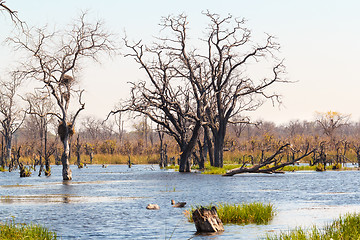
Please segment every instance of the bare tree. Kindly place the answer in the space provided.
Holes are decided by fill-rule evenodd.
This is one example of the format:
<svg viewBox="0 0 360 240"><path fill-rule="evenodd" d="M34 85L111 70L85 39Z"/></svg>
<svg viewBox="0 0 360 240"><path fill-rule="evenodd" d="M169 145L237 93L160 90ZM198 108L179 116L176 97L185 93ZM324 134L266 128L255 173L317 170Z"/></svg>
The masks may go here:
<svg viewBox="0 0 360 240"><path fill-rule="evenodd" d="M210 89L204 103L206 107L207 121L212 132L214 140L214 165L218 167L223 167L223 158L224 142L228 125L229 123L248 122L246 118L238 120L240 115L243 116L245 111L254 111L263 103L263 99L279 100L279 95L274 93L266 93L269 87L278 82L286 82L280 77L284 71L284 67L281 61L276 58L274 54L279 48L279 44L275 42L273 36L268 35L265 43L257 45L253 43L250 30L245 26L245 20L234 18L230 15L224 18L206 11L204 14L210 19L209 30L205 41L207 44L207 54L202 56L204 62L202 71L204 75L208 77ZM256 71L264 66L260 63L263 62L270 66L271 71L260 77L248 70L250 64L259 66Z"/></svg>
<svg viewBox="0 0 360 240"><path fill-rule="evenodd" d="M131 45L125 38L125 44L131 52L125 56L134 58L147 75L148 81L143 81L136 83L132 83L131 98L125 103L123 108L110 112L132 111L145 115L151 120L162 127L164 132L173 137L179 146L181 152L179 172L190 172L190 163L189 159L196 143L202 123L202 118L203 108L201 98L205 97L205 91L202 90L201 79L195 79L196 66L189 55L195 54L187 48L187 39L186 35L187 27L187 21L186 16L181 15L177 17L166 17L162 19L161 25L165 30L169 30L173 37L158 38L158 42L151 46L146 46L140 41Z"/></svg>
<svg viewBox="0 0 360 240"><path fill-rule="evenodd" d="M16 103L16 98L17 94L22 82L18 74L12 72L10 81L0 81L0 122L2 127L1 132L4 138L5 144L5 156L3 165L7 165L10 163L12 154L11 154L13 134L19 129L25 118L25 113Z"/></svg>
<svg viewBox="0 0 360 240"><path fill-rule="evenodd" d="M43 169L43 165L45 160L45 175L50 177L51 173L50 162L50 157L54 149L48 149L48 126L50 121L54 120L53 115L54 117L54 103L52 102L48 92L35 91L37 92L29 94L25 97L29 105L29 109L28 114L31 114L35 116L36 124L39 132L40 142L40 151L39 149L40 164L39 177ZM44 158L44 161L41 160Z"/></svg>
<svg viewBox="0 0 360 240"><path fill-rule="evenodd" d="M316 121L321 127L325 135L329 136L331 141L335 143L335 134L337 130L338 129L348 124L349 123L350 115L332 111L329 111L325 113L317 113Z"/></svg>
<svg viewBox="0 0 360 240"><path fill-rule="evenodd" d="M146 81L133 85L133 93L127 109L147 115L150 119L163 126L178 142L183 155L181 159L185 162L194 147L202 125L206 125L212 133L214 152L214 166L223 167L223 156L224 144L227 126L233 118L246 111L256 110L262 103L262 99L278 100L279 96L275 94L267 94L265 91L276 82L284 82L281 78L284 68L283 63L275 58L274 53L280 48L272 36L268 36L264 44L252 46L251 31L244 27L245 20L234 19L230 16L222 18L216 14L207 12L203 14L208 17L210 21L207 37L204 41L204 49L189 47L189 38L187 34L188 24L186 15L164 17L160 25L164 28L162 32L169 31L170 36L158 37L157 43L151 47L142 45L141 41L131 45L125 40L125 45L133 51L126 56L134 57L145 71L153 88L149 88ZM269 60L271 67L267 77L262 77L257 81L247 70L247 65ZM210 133L205 135L210 138ZM183 170L181 164L179 170Z"/></svg>
<svg viewBox="0 0 360 240"><path fill-rule="evenodd" d="M83 89L77 88L77 76L80 68L86 59L95 60L95 62L102 53L110 53L116 50L111 39L111 34L105 31L102 22L89 23L86 19L86 13L83 13L75 23L68 29L47 33L46 28L40 28L31 30L24 36L10 39L15 45L19 49L25 50L29 55L28 62L24 63L25 69L26 77L31 77L43 83L45 87L56 103L58 111L53 115L58 118L59 122L58 131L63 147L62 161L63 169L62 174L64 180L72 180L72 175L69 163L69 156L70 150L69 141L74 132L74 126L79 113L84 109L85 104L82 100ZM70 108L70 103L75 106L73 99L79 104L72 115Z"/></svg>

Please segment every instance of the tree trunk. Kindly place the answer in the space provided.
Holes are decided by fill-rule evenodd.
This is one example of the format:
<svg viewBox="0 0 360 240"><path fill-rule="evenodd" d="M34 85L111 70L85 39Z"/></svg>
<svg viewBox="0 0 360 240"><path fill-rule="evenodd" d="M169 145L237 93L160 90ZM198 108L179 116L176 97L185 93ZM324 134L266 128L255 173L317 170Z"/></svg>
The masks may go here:
<svg viewBox="0 0 360 240"><path fill-rule="evenodd" d="M4 154L5 149L4 146L4 138L2 135L1 148L1 167L4 169L6 165L5 163Z"/></svg>
<svg viewBox="0 0 360 240"><path fill-rule="evenodd" d="M78 168L79 168L83 167L81 165L81 146L80 142L79 135L77 137L76 148L77 164Z"/></svg>
<svg viewBox="0 0 360 240"><path fill-rule="evenodd" d="M11 162L12 149L12 145L11 136L6 136L5 139L6 148L5 151L5 166L9 166ZM12 170L11 168L10 170Z"/></svg>
<svg viewBox="0 0 360 240"><path fill-rule="evenodd" d="M198 164L200 169L204 169L205 167L205 160L207 153L207 149L206 145L207 145L204 141L204 144L202 145L200 140L198 140L199 154L199 159Z"/></svg>
<svg viewBox="0 0 360 240"><path fill-rule="evenodd" d="M208 152L210 164L212 166L214 166L214 150L211 137L210 136L210 132L208 127L204 127L204 139L206 139L206 144ZM205 157L206 159L206 154Z"/></svg>
<svg viewBox="0 0 360 240"><path fill-rule="evenodd" d="M47 127L45 124L44 139L44 152L45 168L45 176L49 176L51 175L50 158L47 148Z"/></svg>
<svg viewBox="0 0 360 240"><path fill-rule="evenodd" d="M214 166L222 168L223 166L223 153L224 145L225 133L220 132L220 129L216 136L214 140Z"/></svg>
<svg viewBox="0 0 360 240"><path fill-rule="evenodd" d="M214 138L214 166L222 168L223 166L223 157L224 143L226 132L226 127L225 120L220 120L219 123L219 127L216 129L212 129Z"/></svg>
<svg viewBox="0 0 360 240"><path fill-rule="evenodd" d="M184 150L180 156L179 168L179 172L190 172L190 169L189 164L190 166L189 160L191 153L192 152L188 150Z"/></svg>
<svg viewBox="0 0 360 240"><path fill-rule="evenodd" d="M42 158L42 154L40 153L39 159L40 163L40 167L38 175L40 177L42 173L44 167L43 164Z"/></svg>
<svg viewBox="0 0 360 240"><path fill-rule="evenodd" d="M211 209L202 208L202 207L197 209L192 213L192 217L196 227L198 233L202 233L215 232L224 231L224 228L222 222L218 216L217 213L216 207L213 206Z"/></svg>
<svg viewBox="0 0 360 240"><path fill-rule="evenodd" d="M200 121L196 122L196 123L192 132L192 136L190 140L185 144L184 143L182 147L181 145L182 154L180 156L179 172L190 172L191 170L191 166L189 159L195 146L199 133L199 132L201 125Z"/></svg>
<svg viewBox="0 0 360 240"><path fill-rule="evenodd" d="M67 136L64 136L63 143L64 150L62 156L61 160L63 167L62 173L63 177L63 180L71 180L72 178L72 173L70 167L69 159L70 149L69 139L69 135L67 133Z"/></svg>

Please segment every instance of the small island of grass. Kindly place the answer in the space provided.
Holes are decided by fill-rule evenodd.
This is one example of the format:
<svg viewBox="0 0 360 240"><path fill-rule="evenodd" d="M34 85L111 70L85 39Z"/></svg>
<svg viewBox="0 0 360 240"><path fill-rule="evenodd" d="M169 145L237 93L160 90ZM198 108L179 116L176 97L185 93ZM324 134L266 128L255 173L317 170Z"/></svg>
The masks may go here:
<svg viewBox="0 0 360 240"><path fill-rule="evenodd" d="M227 224L266 224L274 218L275 212L274 208L272 204L266 204L254 202L254 203L231 204L225 203L220 203L213 205L205 206L201 206L209 209L213 206L215 206L217 210L218 216L222 222L222 223ZM185 212L185 214L188 219L188 221L193 222L191 214L197 207L192 207L191 210Z"/></svg>

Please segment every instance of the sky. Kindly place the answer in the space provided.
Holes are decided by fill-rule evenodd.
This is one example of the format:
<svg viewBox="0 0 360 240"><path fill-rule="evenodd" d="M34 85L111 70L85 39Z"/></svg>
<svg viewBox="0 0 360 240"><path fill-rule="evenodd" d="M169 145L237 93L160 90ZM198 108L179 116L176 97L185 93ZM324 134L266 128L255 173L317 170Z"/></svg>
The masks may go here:
<svg viewBox="0 0 360 240"><path fill-rule="evenodd" d="M61 1L49 0L9 0L5 3L18 13L19 17L30 26L54 26L58 28L71 23L83 11L88 10L90 19L102 19L107 29L115 34L120 41L125 32L129 39L137 40L142 39L149 44L160 31L159 23L162 16L184 13L188 16L191 38L200 38L204 36L204 30L208 22L201 12L207 10L224 16L228 14L247 19L247 25L260 40L266 37L265 32L275 36L282 47L278 57L283 58L286 68L286 78L294 83L276 85L273 90L282 95L282 105L273 106L269 101L256 111L249 114L253 120L273 121L277 124L283 124L295 119L313 121L317 112L336 111L346 114L351 114L351 121L360 121L360 108L358 103L360 99L360 13L360 1L354 0L335 1L331 0L304 0L300 1L278 0L224 0L220 1L206 0L184 0L180 1L152 0L134 0L130 1L114 0L65 0ZM139 80L144 76L142 72L132 59L121 56L116 56L109 58L103 58L100 63L90 63L85 66L81 75L81 85L85 90L86 109L82 112L82 116L93 116L103 119L121 99L126 99L129 95L130 83ZM0 47L0 75L16 62L12 48L3 43ZM12 34L13 25L6 14L0 12L0 42Z"/></svg>

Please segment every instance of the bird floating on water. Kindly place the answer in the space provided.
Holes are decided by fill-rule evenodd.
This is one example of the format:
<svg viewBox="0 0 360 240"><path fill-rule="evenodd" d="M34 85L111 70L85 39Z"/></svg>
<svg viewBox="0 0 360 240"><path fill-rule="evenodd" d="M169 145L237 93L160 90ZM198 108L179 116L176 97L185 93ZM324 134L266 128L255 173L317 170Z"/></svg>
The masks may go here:
<svg viewBox="0 0 360 240"><path fill-rule="evenodd" d="M186 204L186 202L181 202L175 203L175 201L173 200L171 200L171 206L172 204L174 208L183 208Z"/></svg>

